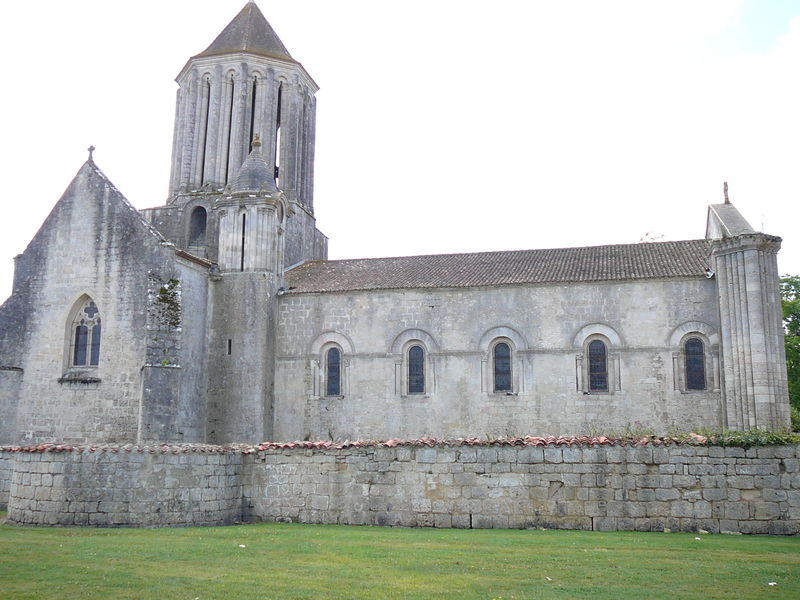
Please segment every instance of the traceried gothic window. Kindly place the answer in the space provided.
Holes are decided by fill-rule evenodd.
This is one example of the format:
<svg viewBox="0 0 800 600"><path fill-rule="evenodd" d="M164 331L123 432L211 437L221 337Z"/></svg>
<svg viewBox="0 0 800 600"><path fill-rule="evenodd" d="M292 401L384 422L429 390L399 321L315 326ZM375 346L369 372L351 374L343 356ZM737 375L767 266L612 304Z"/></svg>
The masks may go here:
<svg viewBox="0 0 800 600"><path fill-rule="evenodd" d="M493 369L493 390L496 392L512 392L511 352L511 348L507 342L500 342L495 345L492 351Z"/></svg>
<svg viewBox="0 0 800 600"><path fill-rule="evenodd" d="M70 367L93 367L99 364L101 337L101 321L99 312L93 300L87 299L78 311L73 321L71 331L70 360Z"/></svg>
<svg viewBox="0 0 800 600"><path fill-rule="evenodd" d="M606 392L609 390L608 361L606 344L602 340L597 339L590 341L588 348L589 392Z"/></svg>
<svg viewBox="0 0 800 600"><path fill-rule="evenodd" d="M325 394L328 396L337 396L341 395L341 351L336 347L330 347L325 354Z"/></svg>
<svg viewBox="0 0 800 600"><path fill-rule="evenodd" d="M686 340L684 347L686 386L686 390L706 390L705 356L704 345L700 338L693 337Z"/></svg>
<svg viewBox="0 0 800 600"><path fill-rule="evenodd" d="M425 394L425 355L424 350L420 345L415 345L408 349L408 394Z"/></svg>

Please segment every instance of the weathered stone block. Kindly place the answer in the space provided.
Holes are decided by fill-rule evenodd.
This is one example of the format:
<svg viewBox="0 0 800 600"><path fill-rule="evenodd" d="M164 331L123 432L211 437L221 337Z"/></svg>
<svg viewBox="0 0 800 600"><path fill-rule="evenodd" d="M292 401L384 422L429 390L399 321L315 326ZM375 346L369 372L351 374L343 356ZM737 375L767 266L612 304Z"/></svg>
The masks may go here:
<svg viewBox="0 0 800 600"><path fill-rule="evenodd" d="M549 447L544 449L544 462L549 463L559 463L563 462L562 448L553 448Z"/></svg>
<svg viewBox="0 0 800 600"><path fill-rule="evenodd" d="M778 502L755 502L754 505L755 512L754 513L754 518L758 520L764 520L777 519L780 515L780 508Z"/></svg>
<svg viewBox="0 0 800 600"><path fill-rule="evenodd" d="M527 446L519 449L517 453L517 463L539 463L543 462L543 448Z"/></svg>
<svg viewBox="0 0 800 600"><path fill-rule="evenodd" d="M693 507L691 502L685 501L675 501L670 504L670 515L674 517L693 517Z"/></svg>
<svg viewBox="0 0 800 600"><path fill-rule="evenodd" d="M665 501L676 500L680 498L680 494L678 490L674 488L668 488L664 489L655 489L655 499L658 501Z"/></svg>

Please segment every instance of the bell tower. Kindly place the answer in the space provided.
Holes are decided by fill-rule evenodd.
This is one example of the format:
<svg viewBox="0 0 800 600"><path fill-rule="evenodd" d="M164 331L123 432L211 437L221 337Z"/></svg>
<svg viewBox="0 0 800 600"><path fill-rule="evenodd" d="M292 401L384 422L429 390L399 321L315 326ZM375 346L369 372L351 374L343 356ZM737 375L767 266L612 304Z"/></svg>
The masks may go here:
<svg viewBox="0 0 800 600"><path fill-rule="evenodd" d="M317 85L301 64L293 58L255 3L250 0L204 51L190 58L176 78L179 88L177 92L169 195L165 209L147 218L178 246L219 263L221 268L233 270L231 200L241 170L254 149L253 140L258 138L261 144L254 158L259 164L259 179L270 179L269 187L279 191L285 208L283 228L285 245L275 272L280 276L283 269L303 262L327 257L327 238L317 230L314 215L314 158ZM246 216L238 226L246 248L253 215ZM247 260L244 270L262 270L261 259Z"/></svg>
<svg viewBox="0 0 800 600"><path fill-rule="evenodd" d="M261 138L263 156L273 170L276 183L291 202L295 201L313 211L313 174L315 119L317 85L300 63L293 58L253 1L247 3L209 47L189 60L176 78L178 84L170 191L172 201L189 191L220 191L233 180L252 148L251 143L257 133Z"/></svg>
<svg viewBox="0 0 800 600"><path fill-rule="evenodd" d="M290 54L255 3L250 0L204 51L190 58L175 80L178 84L169 196L166 207L155 209L149 220L180 246L215 263L208 294L207 440L214 443L270 439L272 423L276 307L285 269L305 261L327 257L327 239L316 228L313 201L316 83Z"/></svg>

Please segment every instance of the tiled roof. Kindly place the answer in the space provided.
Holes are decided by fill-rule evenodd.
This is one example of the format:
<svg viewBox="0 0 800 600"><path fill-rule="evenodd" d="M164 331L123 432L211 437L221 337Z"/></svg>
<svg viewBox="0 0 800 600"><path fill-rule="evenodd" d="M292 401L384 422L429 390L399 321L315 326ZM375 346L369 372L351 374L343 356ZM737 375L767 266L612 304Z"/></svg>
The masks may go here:
<svg viewBox="0 0 800 600"><path fill-rule="evenodd" d="M307 262L285 273L288 292L322 292L383 289L472 287L540 283L592 282L682 277L703 277L708 264L709 242L705 240L682 241L536 250L510 251Z"/></svg>

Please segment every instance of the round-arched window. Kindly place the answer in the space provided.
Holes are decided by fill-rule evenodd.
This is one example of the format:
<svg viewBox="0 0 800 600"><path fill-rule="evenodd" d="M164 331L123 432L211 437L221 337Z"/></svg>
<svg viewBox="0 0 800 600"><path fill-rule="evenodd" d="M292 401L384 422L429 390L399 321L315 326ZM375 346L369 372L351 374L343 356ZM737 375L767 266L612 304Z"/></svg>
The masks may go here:
<svg viewBox="0 0 800 600"><path fill-rule="evenodd" d="M206 244L207 211L203 207L197 206L192 212L190 217L189 236L189 246L201 246Z"/></svg>

